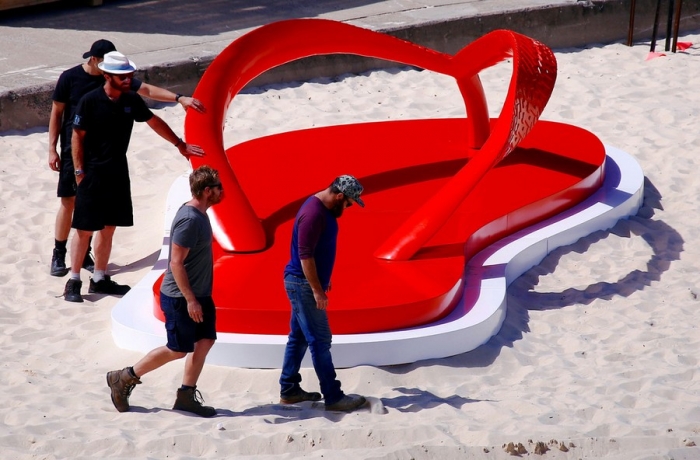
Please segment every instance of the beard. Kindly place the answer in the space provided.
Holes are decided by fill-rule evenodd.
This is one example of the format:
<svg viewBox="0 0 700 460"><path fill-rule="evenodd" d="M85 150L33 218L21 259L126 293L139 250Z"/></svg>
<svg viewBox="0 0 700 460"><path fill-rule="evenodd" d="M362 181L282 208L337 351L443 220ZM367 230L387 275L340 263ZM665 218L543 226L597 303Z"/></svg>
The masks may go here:
<svg viewBox="0 0 700 460"><path fill-rule="evenodd" d="M220 192L216 195L212 195L209 199L209 205L211 206L217 204L221 202L223 198L223 193Z"/></svg>
<svg viewBox="0 0 700 460"><path fill-rule="evenodd" d="M333 206L330 210L330 211L334 217L338 218L342 216L344 209L344 204L341 200L341 202Z"/></svg>
<svg viewBox="0 0 700 460"><path fill-rule="evenodd" d="M123 93L131 91L131 80L119 80L115 78L110 76L109 79L109 84L113 89Z"/></svg>

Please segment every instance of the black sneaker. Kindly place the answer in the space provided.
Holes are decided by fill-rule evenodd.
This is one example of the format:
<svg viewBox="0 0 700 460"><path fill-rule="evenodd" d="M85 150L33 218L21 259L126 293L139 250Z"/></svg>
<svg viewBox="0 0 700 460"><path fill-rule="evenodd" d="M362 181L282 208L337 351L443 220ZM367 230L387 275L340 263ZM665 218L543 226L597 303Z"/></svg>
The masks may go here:
<svg viewBox="0 0 700 460"><path fill-rule="evenodd" d="M66 249L62 249L54 248L52 258L50 270L50 274L53 276L62 277L66 275L69 271L65 263Z"/></svg>
<svg viewBox="0 0 700 460"><path fill-rule="evenodd" d="M93 257L91 255L89 250L88 250L83 261L82 268L88 270L89 272L94 273L95 265Z"/></svg>
<svg viewBox="0 0 700 460"><path fill-rule="evenodd" d="M204 401L199 391L195 388L181 389L181 388L177 390L177 394L176 401L173 407L173 410L179 410L193 413L205 417L211 417L216 415L216 410L212 407L201 405Z"/></svg>
<svg viewBox="0 0 700 460"><path fill-rule="evenodd" d="M112 295L124 295L129 292L131 288L127 285L120 285L113 281L111 279L109 275L105 275L103 279L95 283L91 277L88 292L91 293L107 294Z"/></svg>
<svg viewBox="0 0 700 460"><path fill-rule="evenodd" d="M82 281L70 278L67 282L64 291L63 295L66 301L79 303L83 303L83 298L80 292L82 285Z"/></svg>

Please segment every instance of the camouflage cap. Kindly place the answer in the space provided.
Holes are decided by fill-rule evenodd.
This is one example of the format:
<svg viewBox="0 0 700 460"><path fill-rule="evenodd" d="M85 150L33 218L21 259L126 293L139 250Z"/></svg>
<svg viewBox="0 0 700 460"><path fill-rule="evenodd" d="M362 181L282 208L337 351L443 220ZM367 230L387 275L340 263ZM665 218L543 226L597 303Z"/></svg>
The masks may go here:
<svg viewBox="0 0 700 460"><path fill-rule="evenodd" d="M332 184L332 187L334 187L346 196L356 202L359 206L364 207L364 203L360 197L360 195L363 191L363 187L356 178L350 175L343 175L336 178Z"/></svg>

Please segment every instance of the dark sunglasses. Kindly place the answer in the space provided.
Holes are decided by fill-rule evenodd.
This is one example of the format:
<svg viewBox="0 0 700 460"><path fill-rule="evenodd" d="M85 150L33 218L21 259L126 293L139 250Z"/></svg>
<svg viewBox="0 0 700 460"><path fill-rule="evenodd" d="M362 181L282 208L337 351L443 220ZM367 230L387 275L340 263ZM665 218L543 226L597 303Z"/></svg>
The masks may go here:
<svg viewBox="0 0 700 460"><path fill-rule="evenodd" d="M133 79L133 73L131 74L110 74L112 77L120 81L123 81L127 79Z"/></svg>

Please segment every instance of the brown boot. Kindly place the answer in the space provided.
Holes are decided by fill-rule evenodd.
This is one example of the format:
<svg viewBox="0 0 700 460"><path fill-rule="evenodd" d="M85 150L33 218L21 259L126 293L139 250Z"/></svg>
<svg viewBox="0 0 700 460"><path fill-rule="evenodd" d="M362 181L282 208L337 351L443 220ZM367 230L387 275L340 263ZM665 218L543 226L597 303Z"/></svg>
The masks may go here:
<svg viewBox="0 0 700 460"><path fill-rule="evenodd" d="M300 402L309 401L318 401L322 399L322 395L317 392L307 392L303 389L299 388L297 392L291 395L281 395L280 400L280 404L295 404Z"/></svg>
<svg viewBox="0 0 700 460"><path fill-rule="evenodd" d="M325 410L330 411L339 411L350 412L362 406L366 403L366 398L360 395L345 395L342 399L335 403L325 405Z"/></svg>
<svg viewBox="0 0 700 460"><path fill-rule="evenodd" d="M133 376L127 367L123 369L108 372L106 376L108 386L111 390L111 399L116 409L120 412L125 412L129 410L129 397L135 385L143 383L139 379Z"/></svg>
<svg viewBox="0 0 700 460"><path fill-rule="evenodd" d="M202 405L204 400L200 392L194 387L186 389L181 388L177 390L177 394L176 401L173 407L173 410L177 410L189 412L205 417L211 417L216 415L216 410L212 407Z"/></svg>

